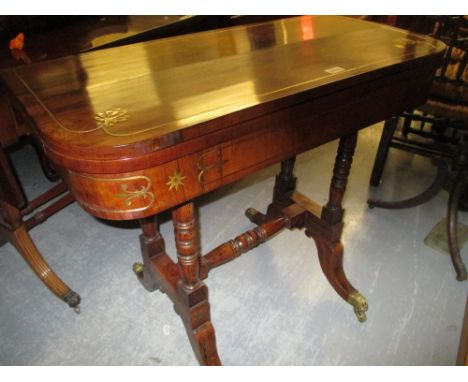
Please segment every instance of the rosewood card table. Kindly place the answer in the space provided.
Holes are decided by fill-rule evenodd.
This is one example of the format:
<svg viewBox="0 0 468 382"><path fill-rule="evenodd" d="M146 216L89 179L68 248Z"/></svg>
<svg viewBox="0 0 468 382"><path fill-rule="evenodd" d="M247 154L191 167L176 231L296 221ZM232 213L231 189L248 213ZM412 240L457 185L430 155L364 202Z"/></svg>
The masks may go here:
<svg viewBox="0 0 468 382"><path fill-rule="evenodd" d="M0 41L0 69L19 66L86 52L151 40L231 26L276 19L281 16L159 16L108 16L104 17L90 16L10 16L4 20L4 36L14 37L21 29L25 34L25 45L23 50L9 50L10 40ZM28 200L22 189L22 185L10 163L8 154L26 141L34 146L38 155L42 169L49 180L57 180L57 174L35 140L31 139L31 131L12 111L0 88L0 248L8 242L14 245L41 281L60 299L79 312L80 296L67 285L48 264L29 235L30 230L73 202L74 198L64 180L33 200Z"/></svg>
<svg viewBox="0 0 468 382"><path fill-rule="evenodd" d="M143 260L132 268L147 291L162 290L171 299L184 324L197 359L201 364L219 365L214 329L211 322L207 288L204 282L210 271L252 249L283 229L305 228L305 234L314 239L324 274L337 293L353 307L358 319L364 321L368 305L364 296L348 281L343 268L343 246L340 240L343 224L342 201L356 143L358 130L423 103L428 93L433 75L445 47L437 40L381 25L348 18L327 17L301 17L181 36L68 57L6 71L2 74L14 107L27 121L79 204L94 217L115 220L140 219L142 230L140 239ZM280 161L282 169L276 179L272 201L265 215L249 207L245 215L257 226L202 256L199 246L194 201L196 197L233 182ZM296 155L337 138L340 140L327 204L320 207L295 190L296 179L293 170ZM173 262L166 252L155 216L168 208L172 211L178 262Z"/></svg>

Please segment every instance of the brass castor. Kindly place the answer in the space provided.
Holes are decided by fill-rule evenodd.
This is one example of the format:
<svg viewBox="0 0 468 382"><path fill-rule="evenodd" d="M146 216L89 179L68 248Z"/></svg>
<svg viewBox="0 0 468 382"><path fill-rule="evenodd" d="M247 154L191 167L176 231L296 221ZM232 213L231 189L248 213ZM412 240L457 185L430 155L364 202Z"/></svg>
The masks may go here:
<svg viewBox="0 0 468 382"><path fill-rule="evenodd" d="M70 290L63 298L63 299L70 307L74 309L74 310L78 315L81 311L80 306L81 299L80 295L75 292Z"/></svg>

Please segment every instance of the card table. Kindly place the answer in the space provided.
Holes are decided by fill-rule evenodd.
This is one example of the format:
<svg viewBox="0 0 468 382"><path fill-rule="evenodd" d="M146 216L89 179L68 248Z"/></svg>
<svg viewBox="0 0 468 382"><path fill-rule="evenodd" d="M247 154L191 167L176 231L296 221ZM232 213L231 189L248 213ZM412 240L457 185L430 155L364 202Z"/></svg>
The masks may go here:
<svg viewBox="0 0 468 382"><path fill-rule="evenodd" d="M154 16L9 16L3 20L4 36L14 37L21 29L25 36L24 50L9 50L9 39L0 42L0 69L15 67L76 54L191 33L282 18L276 15L264 16ZM20 180L16 175L9 160L9 154L25 143L29 143L36 149L42 169L47 178L52 181L57 180L57 174L36 140L32 139L31 131L25 125L17 113L12 112L5 97L0 97L0 198L0 247L9 242L15 247L33 271L49 290L78 313L81 297L65 283L50 266L42 255L29 234L30 230L73 202L74 198L63 181L32 200L27 199Z"/></svg>
<svg viewBox="0 0 468 382"><path fill-rule="evenodd" d="M139 219L142 229L140 239L143 259L133 267L136 277L148 291L159 290L167 294L182 319L195 354L201 365L221 365L216 346L215 333L211 320L206 279L210 271L252 249L284 229L305 229L305 234L314 240L323 272L336 293L352 306L360 322L366 320L367 300L349 281L343 268L343 246L340 240L343 224L343 198L359 130L423 103L427 97L433 75L443 55L445 45L434 39L382 25L345 17L325 16L303 16L186 35L76 55L4 71L2 78L14 110L22 115L76 200L85 211L98 218L117 220ZM276 179L271 203L264 214L252 208L246 209L246 216L255 224L254 228L202 255L198 242L199 237L194 202L197 197L280 161L282 169ZM340 140L330 185L328 202L321 207L297 191L293 171L295 156L335 139ZM156 215L171 209L178 260L173 262L165 250L164 241L159 232Z"/></svg>

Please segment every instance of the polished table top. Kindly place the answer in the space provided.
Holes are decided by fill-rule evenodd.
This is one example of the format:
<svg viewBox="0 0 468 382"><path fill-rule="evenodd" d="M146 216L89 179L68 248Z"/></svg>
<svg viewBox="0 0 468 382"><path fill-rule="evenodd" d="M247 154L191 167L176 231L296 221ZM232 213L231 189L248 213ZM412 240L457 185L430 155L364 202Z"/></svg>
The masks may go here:
<svg viewBox="0 0 468 382"><path fill-rule="evenodd" d="M429 56L439 54L445 46L436 40L378 24L343 17L327 16L314 17L304 16L271 22L192 34L68 57L10 70L3 75L37 126L46 146L57 151L66 153L72 150L88 158L119 159L134 155L143 155L210 131L210 121L228 116L235 122L235 114L247 109L265 114L265 105L279 103L291 95L303 95L308 97L334 91L341 86L348 86L415 65Z"/></svg>

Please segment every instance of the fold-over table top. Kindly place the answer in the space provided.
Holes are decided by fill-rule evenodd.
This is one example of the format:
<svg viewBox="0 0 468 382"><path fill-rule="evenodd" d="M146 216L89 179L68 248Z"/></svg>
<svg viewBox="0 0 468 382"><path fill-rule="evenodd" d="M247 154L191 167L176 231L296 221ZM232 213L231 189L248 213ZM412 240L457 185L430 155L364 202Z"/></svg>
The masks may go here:
<svg viewBox="0 0 468 382"><path fill-rule="evenodd" d="M376 78L392 71L401 71L422 63L425 58L440 54L445 46L436 40L386 26L345 17L325 16L303 16L276 21L192 34L77 55L4 71L2 76L20 107L25 109L46 146L62 152L73 152L95 158L120 159L132 154L158 150L240 121L248 110L249 118L275 108L284 107L291 98L312 97Z"/></svg>

